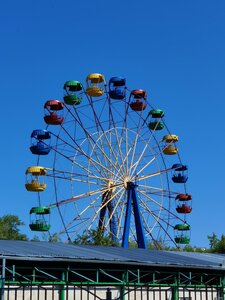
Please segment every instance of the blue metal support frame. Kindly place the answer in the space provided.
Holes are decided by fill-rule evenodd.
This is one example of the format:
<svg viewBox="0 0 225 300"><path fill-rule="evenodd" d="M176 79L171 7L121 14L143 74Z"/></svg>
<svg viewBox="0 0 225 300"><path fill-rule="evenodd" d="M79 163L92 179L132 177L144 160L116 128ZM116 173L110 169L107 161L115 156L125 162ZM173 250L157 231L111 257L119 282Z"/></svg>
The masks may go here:
<svg viewBox="0 0 225 300"><path fill-rule="evenodd" d="M133 207L134 218L136 231L137 240L138 248L142 248L146 249L147 247L145 238L144 233L144 229L142 219L141 217L139 204L136 192L136 189L137 185L131 182L127 183L127 203L124 228L122 243L122 247L127 248L129 247L129 242L130 222L131 218L132 208Z"/></svg>

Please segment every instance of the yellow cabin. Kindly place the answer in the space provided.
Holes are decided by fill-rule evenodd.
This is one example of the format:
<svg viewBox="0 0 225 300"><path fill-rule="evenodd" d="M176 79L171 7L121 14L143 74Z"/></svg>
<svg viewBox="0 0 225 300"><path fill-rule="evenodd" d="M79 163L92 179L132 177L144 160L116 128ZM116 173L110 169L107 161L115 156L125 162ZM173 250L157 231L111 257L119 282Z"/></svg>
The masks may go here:
<svg viewBox="0 0 225 300"><path fill-rule="evenodd" d="M163 149L163 153L166 155L174 155L178 153L178 148L172 145L168 145L164 147L166 148Z"/></svg>
<svg viewBox="0 0 225 300"><path fill-rule="evenodd" d="M41 176L45 176L46 174L47 173L45 168L44 167L36 166L31 166L33 167L28 167L26 171L27 183L26 181L25 187L27 190L28 191L36 192L40 192L44 191L47 185L43 182L41 182L40 177Z"/></svg>
<svg viewBox="0 0 225 300"><path fill-rule="evenodd" d="M86 91L87 94L92 97L98 97L102 95L103 95L104 91L105 84L105 80L104 75L96 73L91 73L93 74L89 74L86 79L87 86Z"/></svg>
<svg viewBox="0 0 225 300"><path fill-rule="evenodd" d="M163 150L162 150L165 155L174 155L178 153L178 149L175 145L171 144L174 143L178 141L178 136L173 134L169 134L171 135L167 135L163 137L163 141L165 142L165 146L164 146Z"/></svg>
<svg viewBox="0 0 225 300"><path fill-rule="evenodd" d="M178 136L173 134L169 135L167 135L163 137L163 141L165 141L167 143L177 142L178 140Z"/></svg>

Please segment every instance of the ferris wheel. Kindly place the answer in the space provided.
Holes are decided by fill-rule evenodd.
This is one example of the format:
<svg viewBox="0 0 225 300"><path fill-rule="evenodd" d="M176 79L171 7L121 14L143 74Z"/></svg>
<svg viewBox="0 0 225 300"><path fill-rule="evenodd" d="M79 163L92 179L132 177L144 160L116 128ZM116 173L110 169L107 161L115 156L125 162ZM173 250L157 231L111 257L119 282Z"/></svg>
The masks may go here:
<svg viewBox="0 0 225 300"><path fill-rule="evenodd" d="M30 227L32 231L55 233L61 240L72 241L78 236L94 229L103 236L108 236L123 247L129 247L130 242L136 242L139 248L146 248L150 242L157 248L160 243L178 246L190 243L190 226L187 221L187 216L192 210L191 202L192 196L187 193L186 184L188 177L188 167L181 162L178 147L179 139L176 134L170 132L164 120L165 112L160 108L154 108L148 101L147 92L143 89L129 89L126 84L126 79L121 77L113 77L106 83L104 75L95 73L87 75L85 86L79 81L67 81L64 85L64 95L63 100L47 100L44 105L44 121L46 125L45 129L36 129L32 131L30 151L37 157L37 164L26 169L26 189L37 196L37 205L30 209Z"/></svg>

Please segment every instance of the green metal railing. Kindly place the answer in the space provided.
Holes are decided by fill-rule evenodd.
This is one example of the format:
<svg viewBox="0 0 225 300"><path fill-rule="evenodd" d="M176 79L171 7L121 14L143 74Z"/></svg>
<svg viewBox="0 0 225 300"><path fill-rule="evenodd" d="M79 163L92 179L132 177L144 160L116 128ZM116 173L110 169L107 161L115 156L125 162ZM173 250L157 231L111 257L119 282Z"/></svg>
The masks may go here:
<svg viewBox="0 0 225 300"><path fill-rule="evenodd" d="M1 275L0 279L1 299L12 300L34 299L41 300L55 299L62 300L95 300L100 299L109 300L113 299L130 300L213 300L225 300L225 275L222 271L204 270L195 269L191 270L181 269L155 268L144 266L138 267L132 266L90 264L91 268L85 268L86 263L61 263L59 264L51 262L23 262L25 261L9 262L2 259Z"/></svg>

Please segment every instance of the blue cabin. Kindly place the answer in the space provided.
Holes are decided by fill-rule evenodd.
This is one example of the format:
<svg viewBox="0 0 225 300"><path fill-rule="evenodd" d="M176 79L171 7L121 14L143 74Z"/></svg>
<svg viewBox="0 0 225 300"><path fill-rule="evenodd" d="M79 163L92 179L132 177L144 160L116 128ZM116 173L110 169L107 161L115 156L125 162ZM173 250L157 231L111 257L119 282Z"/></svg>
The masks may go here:
<svg viewBox="0 0 225 300"><path fill-rule="evenodd" d="M186 165L178 164L174 164L172 167L172 168L174 171L174 173L172 177L172 181L175 183L186 183L188 179L188 177L187 173L188 167Z"/></svg>
<svg viewBox="0 0 225 300"><path fill-rule="evenodd" d="M121 100L125 98L126 94L126 79L121 77L112 77L109 81L109 94L110 98L115 99Z"/></svg>
<svg viewBox="0 0 225 300"><path fill-rule="evenodd" d="M46 155L50 152L51 148L48 141L51 137L49 132L47 130L37 129L31 133L31 141L30 152L31 150L32 154L39 155Z"/></svg>

